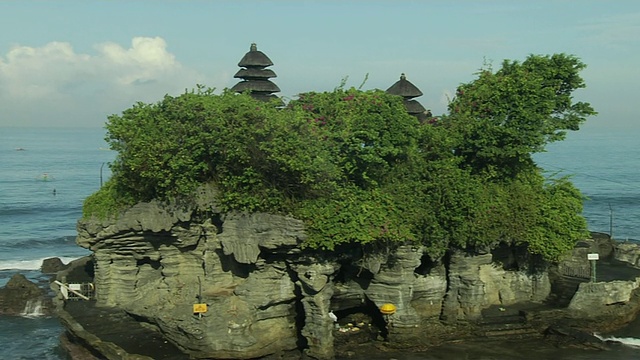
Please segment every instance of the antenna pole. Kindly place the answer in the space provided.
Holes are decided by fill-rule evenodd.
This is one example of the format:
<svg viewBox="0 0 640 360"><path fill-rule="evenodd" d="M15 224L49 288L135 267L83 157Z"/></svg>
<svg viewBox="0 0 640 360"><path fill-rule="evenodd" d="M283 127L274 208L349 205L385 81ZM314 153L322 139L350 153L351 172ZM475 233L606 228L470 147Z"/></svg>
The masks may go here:
<svg viewBox="0 0 640 360"><path fill-rule="evenodd" d="M611 203L609 203L610 217L610 238L613 239L613 211L611 205Z"/></svg>
<svg viewBox="0 0 640 360"><path fill-rule="evenodd" d="M106 164L103 162L100 167L100 187L102 187L103 183L103 166Z"/></svg>

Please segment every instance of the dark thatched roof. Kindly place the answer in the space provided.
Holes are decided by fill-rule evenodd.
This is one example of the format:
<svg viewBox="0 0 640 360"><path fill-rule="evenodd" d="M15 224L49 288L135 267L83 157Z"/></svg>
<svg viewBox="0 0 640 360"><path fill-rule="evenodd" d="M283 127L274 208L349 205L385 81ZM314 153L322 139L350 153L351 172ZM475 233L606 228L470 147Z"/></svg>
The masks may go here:
<svg viewBox="0 0 640 360"><path fill-rule="evenodd" d="M273 100L274 99L280 100L279 102L279 106L283 106L285 105L283 101L277 96L273 94L257 93L252 93L251 96L255 99L260 101L269 102Z"/></svg>
<svg viewBox="0 0 640 360"><path fill-rule="evenodd" d="M416 100L406 100L404 101L405 109L406 107L408 113L413 115L416 114L421 114L426 112L426 109Z"/></svg>
<svg viewBox="0 0 640 360"><path fill-rule="evenodd" d="M231 88L231 90L241 93L248 90L252 92L260 92L267 93L280 92L279 87L274 83L268 80L247 80L245 81L241 81Z"/></svg>
<svg viewBox="0 0 640 360"><path fill-rule="evenodd" d="M410 99L416 97L422 96L423 94L417 87L407 80L405 74L403 73L398 81L386 90L387 93L404 97L406 99Z"/></svg>
<svg viewBox="0 0 640 360"><path fill-rule="evenodd" d="M253 42L250 47L250 51L245 54L238 64L239 67L248 67L246 68L259 67L257 68L267 67L273 65L272 61L262 52L257 50L257 45Z"/></svg>
<svg viewBox="0 0 640 360"><path fill-rule="evenodd" d="M234 76L234 78L251 79L267 79L277 77L274 71L270 69L248 68L243 68L238 71Z"/></svg>
<svg viewBox="0 0 640 360"><path fill-rule="evenodd" d="M241 68L233 77L243 79L231 88L231 90L239 93L250 92L251 96L255 99L263 101L269 101L279 98L271 93L280 92L279 86L267 79L276 77L275 71L265 68L274 64L270 60L264 53L257 50L257 45L252 43L249 52L247 52L238 64ZM280 106L285 105L280 99Z"/></svg>

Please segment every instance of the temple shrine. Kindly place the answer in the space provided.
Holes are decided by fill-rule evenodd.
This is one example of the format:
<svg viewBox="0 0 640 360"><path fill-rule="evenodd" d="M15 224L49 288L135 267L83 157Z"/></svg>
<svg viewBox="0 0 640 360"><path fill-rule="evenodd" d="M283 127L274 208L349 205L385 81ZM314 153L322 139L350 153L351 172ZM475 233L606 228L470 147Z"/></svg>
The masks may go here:
<svg viewBox="0 0 640 360"><path fill-rule="evenodd" d="M416 86L406 79L405 73L402 73L399 80L386 90L387 93L394 95L402 96L404 100L404 104L409 114L416 116L421 123L427 121L431 116L431 112L423 107L418 101L413 99L413 98L422 96L423 94Z"/></svg>
<svg viewBox="0 0 640 360"><path fill-rule="evenodd" d="M261 51L257 50L257 45L253 42L250 47L250 51L245 54L238 64L241 69L233 76L242 80L231 88L231 90L240 93L250 91L251 96L258 100L267 101L279 98L272 93L280 92L279 87L269 79L277 76L273 70L266 68L273 65L269 57Z"/></svg>

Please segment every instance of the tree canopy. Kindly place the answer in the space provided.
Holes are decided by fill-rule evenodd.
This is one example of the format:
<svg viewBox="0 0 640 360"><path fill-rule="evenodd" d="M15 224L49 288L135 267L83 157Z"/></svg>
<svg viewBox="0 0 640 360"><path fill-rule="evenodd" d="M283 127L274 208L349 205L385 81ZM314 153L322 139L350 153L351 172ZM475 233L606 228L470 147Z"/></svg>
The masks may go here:
<svg viewBox="0 0 640 360"><path fill-rule="evenodd" d="M577 130L586 117L597 114L588 103L573 101L572 94L577 89L585 87L584 81L578 73L586 67L577 57L561 54L555 54L551 56L530 56L523 62L505 60L500 69L494 72L489 66L481 69L476 80L458 87L456 95L449 105L450 115L444 118L444 122L463 139L456 147L456 154L464 158L466 164L476 172L490 171L497 172L499 177L506 176L515 176L519 171L528 169L532 167L531 153L544 151L545 144L564 139L567 130Z"/></svg>
<svg viewBox="0 0 640 360"><path fill-rule="evenodd" d="M301 94L282 108L252 99L249 95L225 91L218 96L204 86L176 97L166 96L156 104L139 103L117 115L110 116L106 125L108 144L119 154L111 166L113 177L84 203L84 216L106 216L138 201L190 196L199 185L212 182L219 191L218 205L226 211L268 212L290 214L305 221L309 236L304 246L329 250L348 245L408 243L423 244L434 259L451 247L466 248L489 247L501 242L527 245L530 251L553 261L586 234L586 223L582 216L582 196L566 178L546 179L530 157L533 152L542 151L547 143L562 139L564 130L577 130L581 122L595 111L586 103L572 103L572 91L585 85L577 73L585 67L577 58L560 54L551 56L529 56L523 63L505 61L499 71L481 70L476 80L460 86L450 105L450 113L423 126L406 112L401 98L378 90L363 91L339 88L331 92Z"/></svg>

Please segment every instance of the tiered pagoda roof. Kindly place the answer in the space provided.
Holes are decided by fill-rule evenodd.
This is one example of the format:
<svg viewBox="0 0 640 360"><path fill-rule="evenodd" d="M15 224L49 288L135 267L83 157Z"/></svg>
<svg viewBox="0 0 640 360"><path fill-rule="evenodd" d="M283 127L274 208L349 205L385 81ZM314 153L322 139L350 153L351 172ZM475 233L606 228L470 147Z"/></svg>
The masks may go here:
<svg viewBox="0 0 640 360"><path fill-rule="evenodd" d="M265 102L278 97L272 93L280 92L279 87L269 79L277 76L274 72L266 67L273 65L272 61L262 52L258 50L256 44L252 43L250 47L250 51L245 54L237 65L242 68L233 77L243 79L230 89L239 93L250 91L252 97Z"/></svg>
<svg viewBox="0 0 640 360"><path fill-rule="evenodd" d="M418 118L422 122L426 120L430 113L416 100L412 99L416 97L422 96L423 94L417 87L407 80L405 74L402 73L399 80L386 90L387 93L394 95L402 96L404 99L404 104L408 113Z"/></svg>

